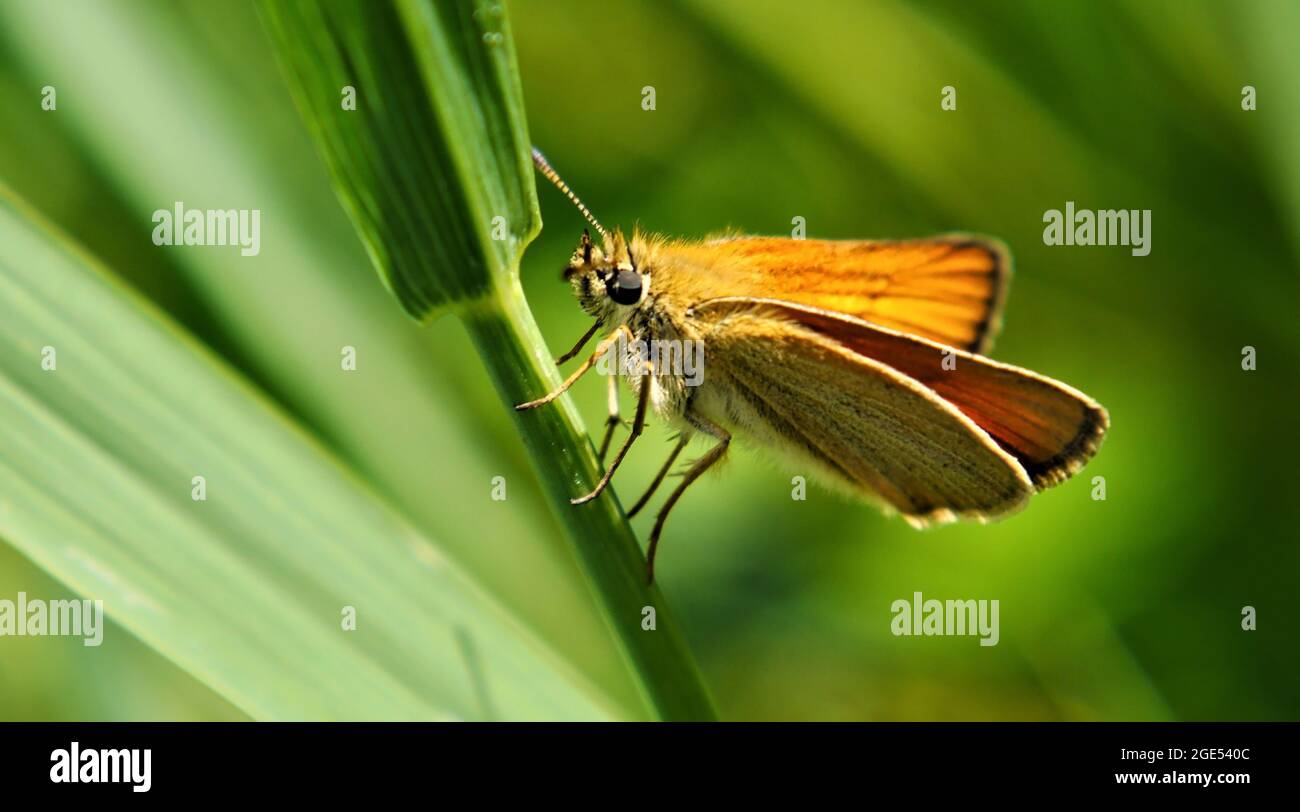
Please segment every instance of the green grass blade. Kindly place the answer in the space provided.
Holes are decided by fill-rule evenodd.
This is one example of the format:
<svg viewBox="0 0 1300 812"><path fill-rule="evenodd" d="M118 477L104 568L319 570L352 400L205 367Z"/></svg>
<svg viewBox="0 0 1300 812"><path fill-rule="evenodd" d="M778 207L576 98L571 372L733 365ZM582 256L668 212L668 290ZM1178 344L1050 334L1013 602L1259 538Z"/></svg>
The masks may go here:
<svg viewBox="0 0 1300 812"><path fill-rule="evenodd" d="M260 5L297 100L331 168L338 190L382 275L410 313L425 319L440 305L457 304L507 408L557 385L558 377L517 287L518 257L539 226L521 96L504 6L494 2L400 0L390 3L313 3L302 0L264 0ZM634 667L644 695L658 717L677 719L710 718L715 714L692 657L657 588L646 587L636 541L612 494L577 510L567 500L588 490L598 477L597 464L569 403L517 417L528 451L624 653ZM341 86L358 88L357 111L344 111L338 101ZM657 630L642 630L642 608L656 608ZM419 225L408 229L377 222L385 215Z"/></svg>
<svg viewBox="0 0 1300 812"><path fill-rule="evenodd" d="M340 196L383 279L406 310L417 319L427 319L446 303L485 298L493 287L492 272L511 267L540 227L530 163L517 157L528 153L517 79L506 37L504 12L499 3L349 2L322 4L308 0L274 0L260 5L300 106L341 191ZM356 110L344 109L344 87L356 90ZM478 181L472 189L460 182L468 176Z"/></svg>
<svg viewBox="0 0 1300 812"><path fill-rule="evenodd" d="M53 235L0 186L0 413L0 537L89 599L103 599L107 614L257 719L600 719L611 714L600 694L533 640L434 550L430 543L263 398L177 328L123 289L75 247ZM350 605L357 612L356 630L343 630L343 611ZM205 477L206 500L193 499L194 476ZM53 348L54 369L42 367Z"/></svg>
<svg viewBox="0 0 1300 812"><path fill-rule="evenodd" d="M0 4L0 76L15 62L20 75L37 77L77 100L52 114L22 103L27 91L2 96L12 113L0 131L0 158L19 193L86 241L117 270L148 271L141 289L157 297L159 284L193 289L212 319L188 320L184 310L165 309L256 381L391 502L471 578L569 664L598 684L625 719L648 714L636 683L530 470L522 444L483 441L511 428L486 377L474 368L474 351L456 324L427 330L404 318L373 272L283 82L253 4L68 1L54 5ZM149 212L178 200L190 207L253 207L263 211L264 237L259 256L194 248L158 248L148 240ZM510 481L509 502L491 501L491 480L499 474ZM360 360L355 371L340 371L339 354L343 345L355 346ZM104 176L68 174L77 157L102 169ZM79 201L71 212L59 200L69 194Z"/></svg>

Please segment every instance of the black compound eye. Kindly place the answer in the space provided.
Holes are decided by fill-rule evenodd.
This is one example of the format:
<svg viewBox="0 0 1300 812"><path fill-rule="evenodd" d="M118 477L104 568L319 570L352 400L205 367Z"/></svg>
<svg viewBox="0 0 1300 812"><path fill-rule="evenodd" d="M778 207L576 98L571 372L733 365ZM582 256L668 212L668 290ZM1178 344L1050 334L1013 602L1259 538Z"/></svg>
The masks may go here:
<svg viewBox="0 0 1300 812"><path fill-rule="evenodd" d="M606 283L608 294L613 301L621 305L634 305L641 299L642 281L640 274L631 270L620 270L615 274L611 275Z"/></svg>

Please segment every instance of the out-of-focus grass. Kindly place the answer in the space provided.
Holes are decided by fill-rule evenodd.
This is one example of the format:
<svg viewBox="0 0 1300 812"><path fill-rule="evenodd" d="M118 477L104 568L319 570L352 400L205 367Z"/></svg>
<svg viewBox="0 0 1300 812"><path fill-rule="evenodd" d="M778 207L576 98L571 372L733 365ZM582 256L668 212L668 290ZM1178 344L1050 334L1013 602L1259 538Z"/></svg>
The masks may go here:
<svg viewBox="0 0 1300 812"><path fill-rule="evenodd" d="M97 601L117 622L255 719L483 719L500 713L511 719L599 719L620 713L594 685L506 615L387 503L181 330L117 283L112 275L0 185L0 298L7 304L0 342L0 537L87 599ZM463 650L473 640L474 662Z"/></svg>
<svg viewBox="0 0 1300 812"><path fill-rule="evenodd" d="M522 68L536 137L569 171L569 180L604 220L689 235L730 227L782 234L797 213L816 237L905 236L954 229L984 230L1007 238L1017 259L1004 332L994 356L1062 378L1100 398L1115 424L1101 455L1078 480L1038 497L1028 511L998 526L949 528L922 535L815 490L807 503L789 501L789 474L744 456L676 518L693 524L693 538L665 548L665 572L686 584L685 607L725 712L746 717L1265 718L1298 714L1286 683L1296 666L1289 627L1244 634L1239 610L1248 603L1283 618L1297 610L1279 571L1296 569L1286 462L1295 445L1284 406L1296 398L1297 333L1288 327L1297 304L1295 237L1285 185L1291 158L1259 143L1278 129L1297 86L1286 57L1270 62L1259 53L1259 18L1287 25L1266 3L1247 3L1240 15L1212 4L874 4L680 3L671 16L631 2L614 19L588 2L517 13ZM1000 597L1004 640L982 652L962 641L894 639L888 632L888 602L917 590L939 597ZM1071 200L1092 208L1152 208L1155 250L1141 259L1120 248L1047 248L1041 240L1042 213ZM542 325L558 343L582 324L563 288L538 261L529 296L546 304ZM606 26L638 32L618 54L582 47ZM1269 347L1270 368L1244 374L1238 364L1243 344ZM1272 109L1243 113L1240 90L1247 83L1268 89ZM551 231L530 256L566 256L571 237ZM940 87L958 88L958 112L939 111ZM633 458L627 478L649 477L655 460ZM1091 476L1107 477L1108 500L1091 501ZM658 110L642 111L639 93L655 84ZM598 414L601 392L590 386L578 395Z"/></svg>
<svg viewBox="0 0 1300 812"><path fill-rule="evenodd" d="M15 100L15 130L53 133L85 156L89 177L69 179L83 191L70 210L54 205L53 216L77 234L79 218L103 210L126 231L104 234L93 250L106 245L124 268L155 267L171 290L160 296L194 302L194 326L217 325L216 339L256 380L331 442L490 589L626 708L640 703L576 568L530 483L531 475L516 443L496 442L509 423L489 416L500 412L483 375L463 365L451 376L445 359L474 354L454 324L424 332L407 322L379 284L338 203L289 98L251 5L223 8L197 3L160 8L147 2L6 5L7 33L14 38L15 75L61 87L61 110L51 115ZM261 255L246 258L217 251L162 252L131 234L150 225L149 213L175 199L194 207L235 205L262 209L265 227ZM498 474L511 483L509 508L466 513L442 507L482 503ZM41 202L45 178L13 167L15 185ZM340 347L355 346L359 361L356 373L339 373ZM222 29L247 46L234 49L214 32ZM40 157L45 140L33 138L30 152Z"/></svg>

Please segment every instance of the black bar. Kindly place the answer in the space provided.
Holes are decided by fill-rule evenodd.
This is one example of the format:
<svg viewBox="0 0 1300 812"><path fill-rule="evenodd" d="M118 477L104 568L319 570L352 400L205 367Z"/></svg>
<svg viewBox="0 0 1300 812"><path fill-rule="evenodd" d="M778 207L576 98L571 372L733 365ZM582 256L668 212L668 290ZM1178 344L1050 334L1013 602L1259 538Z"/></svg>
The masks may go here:
<svg viewBox="0 0 1300 812"><path fill-rule="evenodd" d="M678 786L685 792L701 782L745 792L816 786L819 792L843 791L866 801L881 791L998 793L998 798L1061 798L1077 792L1178 797L1194 792L1225 799L1256 791L1288 793L1295 772L1297 725L1290 723L1130 723L628 724L540 724L142 723L0 724L0 776L6 793L19 788L45 798L79 797L245 799L265 792L328 800L398 789L425 793L431 803L449 802L448 790L489 791L492 796L532 788L546 797L569 785L564 795L616 779L660 791ZM137 750L140 769L149 750L149 790L137 793L128 779L114 783L52 782L51 770L70 762L75 741L81 764L105 765L102 750ZM1211 776L1208 787L1188 775Z"/></svg>

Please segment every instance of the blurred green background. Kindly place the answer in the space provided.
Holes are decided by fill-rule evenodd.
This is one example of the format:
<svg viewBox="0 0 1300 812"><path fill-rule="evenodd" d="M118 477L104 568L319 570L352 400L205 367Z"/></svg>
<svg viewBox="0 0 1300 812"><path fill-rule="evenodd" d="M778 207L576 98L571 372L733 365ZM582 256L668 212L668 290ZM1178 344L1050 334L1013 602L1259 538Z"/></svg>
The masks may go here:
<svg viewBox="0 0 1300 812"><path fill-rule="evenodd" d="M685 629L724 719L1300 719L1296 475L1300 289L1300 5L1286 2L863 2L509 1L532 138L603 222L695 237L727 227L780 236L801 215L812 238L910 237L960 229L998 235L1011 246L1017 268L995 357L1066 381L1102 401L1114 424L1102 451L1082 474L999 525L949 527L923 533L817 488L792 501L790 474L744 449L682 500L659 551L658 578ZM405 319L370 267L291 101L254 9L247 2L7 2L0 7L0 178L268 393L545 639L563 639L570 663L616 698L630 690L529 471L518 439L457 321L445 317L424 330ZM0 638L0 719L241 719L242 711L116 626L97 650L66 638ZM583 223L554 189L539 189L546 227L523 261L524 288L553 350L564 351L589 324L558 277ZM250 263L223 249L160 250L149 242L151 212L180 199L190 206L263 208L263 255ZM1002 641L990 649L969 638L892 637L890 603L919 591L927 597L999 599ZM1136 258L1124 247L1046 247L1041 216L1065 206L1152 210L1152 253ZM664 429L652 427L615 479L625 504L640 493L670 447ZM0 597L68 594L13 549L0 544ZM574 391L589 428L603 420L604 382L593 376ZM335 374L340 345L371 347L354 379ZM495 474L510 480L509 501L487 501ZM58 111L40 110L42 86L58 87ZM957 88L957 111L940 110L940 88ZM1242 111L1242 86L1257 88L1258 110ZM1257 608L1258 630L1241 630L1241 609ZM1258 370L1240 368L1245 345L1258 349ZM1106 477L1106 501L1091 499L1091 477ZM641 109L644 87L655 88L656 110Z"/></svg>

